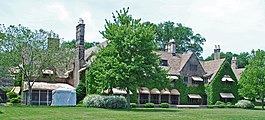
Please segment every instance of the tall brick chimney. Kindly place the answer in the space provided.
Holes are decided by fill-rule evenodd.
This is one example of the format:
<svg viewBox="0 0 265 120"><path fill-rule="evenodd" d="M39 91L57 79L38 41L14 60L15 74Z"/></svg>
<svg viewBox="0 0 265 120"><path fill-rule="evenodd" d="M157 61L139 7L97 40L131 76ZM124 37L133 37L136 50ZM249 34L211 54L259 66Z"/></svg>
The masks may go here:
<svg viewBox="0 0 265 120"><path fill-rule="evenodd" d="M214 54L214 60L219 60L220 58L220 52L221 48L220 50L220 45L215 45Z"/></svg>
<svg viewBox="0 0 265 120"><path fill-rule="evenodd" d="M76 50L78 53L75 61L74 70L74 87L77 87L79 83L80 79L80 75L79 71L85 63L84 56L85 52L84 54L84 41L85 25L83 19L80 18L77 26L76 27Z"/></svg>
<svg viewBox="0 0 265 120"><path fill-rule="evenodd" d="M168 52L173 54L174 56L176 53L176 47L175 40L171 39L168 44L167 47Z"/></svg>
<svg viewBox="0 0 265 120"><path fill-rule="evenodd" d="M232 57L231 64L231 68L233 69L237 69L238 68L237 61L237 57Z"/></svg>

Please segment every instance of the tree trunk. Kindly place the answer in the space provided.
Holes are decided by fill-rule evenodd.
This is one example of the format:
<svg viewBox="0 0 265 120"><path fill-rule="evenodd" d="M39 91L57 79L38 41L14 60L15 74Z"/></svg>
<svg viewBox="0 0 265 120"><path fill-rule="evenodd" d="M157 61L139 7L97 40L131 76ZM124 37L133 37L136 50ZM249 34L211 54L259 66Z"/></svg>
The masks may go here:
<svg viewBox="0 0 265 120"><path fill-rule="evenodd" d="M262 106L262 110L264 110L264 95L265 94L261 93L261 98Z"/></svg>
<svg viewBox="0 0 265 120"><path fill-rule="evenodd" d="M31 105L32 99L31 100L32 95L31 92L32 94L32 89L30 88L32 88L30 84L30 80L28 80L28 90L27 99L28 97L27 101L27 105Z"/></svg>
<svg viewBox="0 0 265 120"><path fill-rule="evenodd" d="M128 109L131 109L130 102L130 91L128 87L127 86L127 91L126 89L127 95L127 99L128 105Z"/></svg>

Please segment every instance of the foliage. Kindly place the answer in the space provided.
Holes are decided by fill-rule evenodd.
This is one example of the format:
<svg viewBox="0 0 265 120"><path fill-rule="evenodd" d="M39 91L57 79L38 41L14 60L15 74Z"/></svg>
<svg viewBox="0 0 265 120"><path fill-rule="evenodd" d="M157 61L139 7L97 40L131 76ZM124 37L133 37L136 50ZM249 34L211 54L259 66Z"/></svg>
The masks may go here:
<svg viewBox="0 0 265 120"><path fill-rule="evenodd" d="M203 48L200 46L203 45L206 40L199 34L194 34L194 33L191 28L183 26L181 23L176 23L169 21L161 23L160 23L156 26L156 30L157 36L155 40L156 45L159 47L159 50L163 50L163 52L166 48L166 46L171 39L174 39L176 43L176 52L181 53L183 53L189 51L195 52L197 56L200 56L201 52L202 54ZM147 22L146 24L148 24Z"/></svg>
<svg viewBox="0 0 265 120"><path fill-rule="evenodd" d="M162 108L169 108L169 104L167 103L161 103L160 106Z"/></svg>
<svg viewBox="0 0 265 120"><path fill-rule="evenodd" d="M207 105L207 108L213 109L215 107L212 105Z"/></svg>
<svg viewBox="0 0 265 120"><path fill-rule="evenodd" d="M85 83L80 82L77 88L76 89L76 99L77 97L76 101L77 99L76 103L78 103L84 99L86 95L86 88Z"/></svg>
<svg viewBox="0 0 265 120"><path fill-rule="evenodd" d="M184 79L182 75L179 80L176 81L175 87L180 93L180 104L190 104L188 100L188 94L198 94L202 96L203 100L207 99L203 96L206 96L205 92L205 88L204 85L194 86L190 86L188 87L183 81Z"/></svg>
<svg viewBox="0 0 265 120"><path fill-rule="evenodd" d="M83 101L84 106L91 107L104 108L105 100L104 102L104 97L99 95L89 95L85 97Z"/></svg>
<svg viewBox="0 0 265 120"><path fill-rule="evenodd" d="M254 104L247 100L242 100L238 101L235 105L238 107L248 109L252 109L256 106Z"/></svg>
<svg viewBox="0 0 265 120"><path fill-rule="evenodd" d="M70 41L63 41L63 43L61 45L62 48L70 48L71 49L76 48L76 40L74 39ZM84 44L84 48L87 49L88 49L99 44L99 42L85 42Z"/></svg>
<svg viewBox="0 0 265 120"><path fill-rule="evenodd" d="M146 103L145 102L144 107L149 108L154 108L154 103Z"/></svg>
<svg viewBox="0 0 265 120"><path fill-rule="evenodd" d="M265 51L261 50L256 50L258 51L253 51L252 56L253 56L251 60L249 61L249 65L247 65L245 70L241 75L241 77L239 83L240 87L239 92L242 96L252 99L256 98L260 98L262 103L262 105L264 110L264 104L265 86Z"/></svg>
<svg viewBox="0 0 265 120"><path fill-rule="evenodd" d="M232 103L236 103L236 102L238 99L237 81L237 80L234 74L234 73L231 68L230 64L226 61L227 62L224 62L211 82L208 87L209 87L208 100L208 104L212 104L211 105L217 102L218 101L220 101L220 93L231 93L233 94L235 98L232 101ZM220 80L226 75L228 75L235 81L228 84L223 84L225 83Z"/></svg>
<svg viewBox="0 0 265 120"><path fill-rule="evenodd" d="M130 103L131 108L136 108L137 106L137 104L135 103Z"/></svg>
<svg viewBox="0 0 265 120"><path fill-rule="evenodd" d="M0 89L6 92L10 92L11 91L13 87L4 87L0 88Z"/></svg>
<svg viewBox="0 0 265 120"><path fill-rule="evenodd" d="M0 65L11 72L5 74L14 74L14 69L18 68L23 75L28 86L29 92L31 92L31 88L33 84L29 83L39 79L43 77L43 70L51 69L55 74L51 78L51 80L55 80L55 78L58 72L65 72L70 70L72 61L74 56L74 51L70 51L69 49L61 48L56 44L52 44L59 40L58 36L54 33L50 33L42 29L33 31L26 27L20 25L16 26L10 25L12 26L6 27L1 24L0 27L0 56L1 58ZM31 94L27 97L29 98L27 102L30 104L31 98ZM50 38L50 43L48 40L49 36L54 38Z"/></svg>
<svg viewBox="0 0 265 120"><path fill-rule="evenodd" d="M105 108L121 109L127 108L128 103L127 102L127 101L124 96L105 96L104 100L105 102Z"/></svg>
<svg viewBox="0 0 265 120"><path fill-rule="evenodd" d="M120 96L106 96L94 95L90 95L86 97L85 97L83 101L84 106L90 107L103 108L110 108L117 109L126 108L127 106L127 102L125 98L126 97Z"/></svg>
<svg viewBox="0 0 265 120"><path fill-rule="evenodd" d="M17 98L18 97L17 93L13 92L7 92L6 94L9 100L13 98Z"/></svg>
<svg viewBox="0 0 265 120"><path fill-rule="evenodd" d="M214 104L217 105L226 104L224 102L218 101Z"/></svg>
<svg viewBox="0 0 265 120"><path fill-rule="evenodd" d="M14 98L11 98L10 101L12 103L20 103L21 102L21 98L22 97L18 96Z"/></svg>
<svg viewBox="0 0 265 120"><path fill-rule="evenodd" d="M106 19L105 31L101 31L101 35L109 41L106 47L101 49L97 55L96 53L96 58L92 64L89 70L89 76L88 87L89 93L99 93L103 90L110 89L116 87L118 87L127 91L127 95L128 105L129 107L130 99L129 90L132 91L141 86L145 86L156 85L162 88L167 85L168 85L167 72L160 67L159 68L160 63L159 56L152 52L156 49L156 45L153 42L155 38L155 29L153 26L147 25L140 23L140 19L135 19L128 13L128 9L124 9L116 12L116 17L113 12L113 22L107 21Z"/></svg>

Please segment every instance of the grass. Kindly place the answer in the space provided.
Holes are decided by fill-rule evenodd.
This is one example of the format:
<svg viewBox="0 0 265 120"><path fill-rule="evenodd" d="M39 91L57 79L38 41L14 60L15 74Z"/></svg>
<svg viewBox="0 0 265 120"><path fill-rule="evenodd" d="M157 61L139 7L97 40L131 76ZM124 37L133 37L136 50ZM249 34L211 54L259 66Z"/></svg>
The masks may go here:
<svg viewBox="0 0 265 120"><path fill-rule="evenodd" d="M0 114L0 120L12 119L17 120L52 120L57 119L55 120L67 119L71 120L73 119L106 120L128 120L132 119L141 120L162 120L160 119L173 120L184 119L184 120L215 119L222 120L241 119L239 120L264 119L265 117L265 111L259 110L251 110L235 108L210 109L188 109L166 108L140 108L129 110L125 110L121 109L117 110L111 109L89 108L81 107L58 107L36 106L29 107L25 106L12 106L6 107L0 106L0 111L3 111Z"/></svg>

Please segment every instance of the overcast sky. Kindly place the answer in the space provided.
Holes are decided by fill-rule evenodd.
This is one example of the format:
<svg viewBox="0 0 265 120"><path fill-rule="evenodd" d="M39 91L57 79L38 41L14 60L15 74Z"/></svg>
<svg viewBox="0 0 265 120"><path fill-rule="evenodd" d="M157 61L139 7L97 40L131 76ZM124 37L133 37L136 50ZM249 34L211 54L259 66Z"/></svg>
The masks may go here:
<svg viewBox="0 0 265 120"><path fill-rule="evenodd" d="M48 31L52 30L59 34L65 40L70 40L75 39L75 28L80 17L84 19L86 26L85 41L90 42L94 41L103 42L102 36L98 32L104 30L105 19L111 20L112 13L124 7L130 7L130 12L134 18L140 18L144 21L149 21L154 23L158 23L169 20L177 23L181 23L188 27L191 27L195 33L198 33L207 39L203 46L204 50L203 57L206 57L212 53L215 45L220 45L223 52L227 52L229 51L237 53L244 52L248 52L254 49L265 49L265 41L264 37L265 33L265 0L55 0L6 0L0 0L0 23L7 25L16 25L21 24L32 29L39 29L41 28Z"/></svg>

